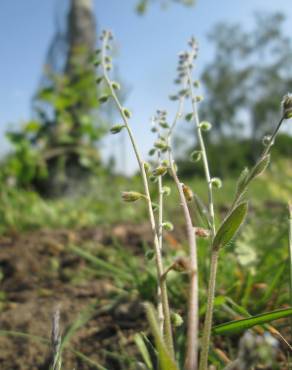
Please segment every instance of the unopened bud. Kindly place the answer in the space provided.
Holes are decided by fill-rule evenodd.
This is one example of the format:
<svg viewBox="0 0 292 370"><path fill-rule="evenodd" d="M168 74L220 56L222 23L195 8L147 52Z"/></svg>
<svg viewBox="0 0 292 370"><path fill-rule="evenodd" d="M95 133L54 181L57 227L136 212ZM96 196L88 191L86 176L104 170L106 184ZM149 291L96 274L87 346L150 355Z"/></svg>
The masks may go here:
<svg viewBox="0 0 292 370"><path fill-rule="evenodd" d="M200 121L199 128L203 131L209 131L212 127L211 123L207 121L202 121L201 123Z"/></svg>
<svg viewBox="0 0 292 370"><path fill-rule="evenodd" d="M127 117L125 118L129 118L127 119L131 118L132 114L131 113L127 108L123 108L123 114Z"/></svg>
<svg viewBox="0 0 292 370"><path fill-rule="evenodd" d="M292 95L291 93L287 93L283 98L282 103L283 114L285 119L289 119L292 118Z"/></svg>
<svg viewBox="0 0 292 370"><path fill-rule="evenodd" d="M111 83L113 89L116 90L120 90L120 84L114 81Z"/></svg>
<svg viewBox="0 0 292 370"><path fill-rule="evenodd" d="M202 156L202 152L200 151L193 151L190 156L192 162L196 162L200 161Z"/></svg>
<svg viewBox="0 0 292 370"><path fill-rule="evenodd" d="M174 327L179 327L183 324L183 320L182 316L177 313L173 312L171 312L171 321Z"/></svg>
<svg viewBox="0 0 292 370"><path fill-rule="evenodd" d="M121 132L121 130L126 126L124 125L114 125L116 126L112 126L110 130L110 131L112 134L116 134L120 132Z"/></svg>
<svg viewBox="0 0 292 370"><path fill-rule="evenodd" d="M167 167L163 166L161 166L157 167L157 168L153 170L152 175L155 176L161 176L165 175L167 171Z"/></svg>
<svg viewBox="0 0 292 370"><path fill-rule="evenodd" d="M162 226L165 230L169 231L172 231L174 228L173 224L170 222L164 222L163 224L162 222Z"/></svg>
<svg viewBox="0 0 292 370"><path fill-rule="evenodd" d="M122 195L122 199L127 202L134 202L143 198L145 198L145 195L138 192L132 191L128 191L130 192L123 192Z"/></svg>
<svg viewBox="0 0 292 370"><path fill-rule="evenodd" d="M149 163L148 162L144 162L144 164L143 162L144 168L147 174L149 171L150 171L151 167Z"/></svg>
<svg viewBox="0 0 292 370"><path fill-rule="evenodd" d="M192 121L194 116L193 113L189 113L185 115L185 120L189 122Z"/></svg>
<svg viewBox="0 0 292 370"><path fill-rule="evenodd" d="M157 149L153 148L151 149L150 149L149 153L148 151L149 156L153 156L155 154L156 150Z"/></svg>
<svg viewBox="0 0 292 370"><path fill-rule="evenodd" d="M215 177L211 179L211 183L213 187L218 188L218 189L222 187L222 182L220 178Z"/></svg>
<svg viewBox="0 0 292 370"><path fill-rule="evenodd" d="M157 140L154 144L154 147L158 149L164 150L168 148L167 143L165 141L161 140Z"/></svg>
<svg viewBox="0 0 292 370"><path fill-rule="evenodd" d="M99 100L100 103L104 103L108 101L109 97L108 95L104 95L100 97Z"/></svg>
<svg viewBox="0 0 292 370"><path fill-rule="evenodd" d="M100 76L96 78L96 84L100 84L103 80L103 76Z"/></svg>
<svg viewBox="0 0 292 370"><path fill-rule="evenodd" d="M169 196L171 192L171 191L170 187L164 186L162 189L162 193L167 196Z"/></svg>
<svg viewBox="0 0 292 370"><path fill-rule="evenodd" d="M203 101L204 97L203 99L203 96L199 95L201 96L196 96L195 98L195 102L199 102Z"/></svg>

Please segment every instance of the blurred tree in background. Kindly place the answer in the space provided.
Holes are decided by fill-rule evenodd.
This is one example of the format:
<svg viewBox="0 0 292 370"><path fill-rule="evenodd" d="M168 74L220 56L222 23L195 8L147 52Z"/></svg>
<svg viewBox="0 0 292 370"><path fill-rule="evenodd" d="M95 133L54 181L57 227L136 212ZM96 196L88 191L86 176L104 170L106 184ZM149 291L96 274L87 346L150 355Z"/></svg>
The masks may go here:
<svg viewBox="0 0 292 370"><path fill-rule="evenodd" d="M136 6L136 10L138 14L143 14L147 11L149 6L153 3L159 3L164 7L170 4L171 3L179 3L186 6L190 6L194 5L195 1L196 0L139 0Z"/></svg>
<svg viewBox="0 0 292 370"><path fill-rule="evenodd" d="M217 139L228 136L233 136L240 138L247 135L255 139L261 139L264 134L271 129L279 115L279 97L283 96L291 87L292 79L292 51L291 38L284 34L283 27L285 17L281 14L266 14L260 13L255 16L255 25L252 30L246 31L238 24L217 24L209 35L209 39L214 45L215 51L213 60L204 67L202 78L203 85L206 90L206 98L203 106L204 116L212 121L214 129L213 134Z"/></svg>
<svg viewBox="0 0 292 370"><path fill-rule="evenodd" d="M28 122L20 132L8 132L7 136L14 147L15 151L6 165L21 185L32 184L45 195L58 195L68 191L72 185L82 177L86 175L100 164L100 156L94 144L105 134L105 128L98 114L98 103L94 69L92 61L94 50L96 46L96 28L92 0L70 0L67 22L62 21L56 24L56 33L49 48L46 60L45 72L38 90L33 100L34 119Z"/></svg>
<svg viewBox="0 0 292 370"><path fill-rule="evenodd" d="M231 24L221 23L215 26L209 35L209 40L214 46L214 53L213 60L204 66L201 78L203 87L205 91L205 98L201 106L201 119L212 122L213 128L207 136L210 160L214 173L219 176L224 176L238 173L243 167L252 163L262 149L262 139L264 135L270 133L279 119L280 113L279 97L283 96L291 89L292 81L292 52L291 37L285 34L283 29L285 18L283 14L277 13L271 14L261 13L255 15L255 25L250 31L246 31L240 24ZM278 155L292 155L292 140L288 135L279 136L276 150ZM184 162L181 169L186 175L191 172L192 164Z"/></svg>

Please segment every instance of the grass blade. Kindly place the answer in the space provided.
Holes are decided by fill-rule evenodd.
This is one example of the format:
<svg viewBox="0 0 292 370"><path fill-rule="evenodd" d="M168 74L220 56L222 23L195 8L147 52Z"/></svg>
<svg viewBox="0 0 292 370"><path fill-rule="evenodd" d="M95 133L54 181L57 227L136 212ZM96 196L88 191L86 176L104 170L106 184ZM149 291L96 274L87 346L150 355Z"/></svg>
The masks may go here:
<svg viewBox="0 0 292 370"><path fill-rule="evenodd" d="M230 334L239 332L250 328L254 326L264 324L269 322L287 317L292 316L292 307L287 309L282 309L274 311L253 316L245 319L237 320L221 324L213 328L213 333L217 335Z"/></svg>
<svg viewBox="0 0 292 370"><path fill-rule="evenodd" d="M156 349L158 353L158 360L160 365L160 369L163 370L179 370L174 360L171 356L167 349L166 345L162 336L160 332L159 326L156 317L157 317L157 313L156 313L154 308L151 304L147 304L145 305L146 309L146 313L151 329L153 335L155 340L156 348Z"/></svg>

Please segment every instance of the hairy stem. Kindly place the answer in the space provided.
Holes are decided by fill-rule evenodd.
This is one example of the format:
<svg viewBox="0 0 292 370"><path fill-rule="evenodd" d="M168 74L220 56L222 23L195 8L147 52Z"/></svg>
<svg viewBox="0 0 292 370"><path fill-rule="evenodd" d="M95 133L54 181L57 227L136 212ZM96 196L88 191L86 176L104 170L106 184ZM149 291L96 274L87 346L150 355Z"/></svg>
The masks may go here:
<svg viewBox="0 0 292 370"><path fill-rule="evenodd" d="M160 252L162 255L163 239L163 199L162 180L162 176L158 176L158 198L159 196L158 202L159 206L158 223L158 236L159 242ZM161 289L159 284L158 286L157 293L158 301L157 305L158 315L158 320L161 333L163 333L164 329L164 318L162 302L161 297ZM160 165L161 156L160 151L158 151L158 161Z"/></svg>
<svg viewBox="0 0 292 370"><path fill-rule="evenodd" d="M167 347L171 355L174 357L174 349L171 325L170 313L166 281L160 277L162 277L164 270L156 226L154 214L152 207L152 205L147 176L144 166L144 163L140 154L132 131L127 118L112 85L111 81L107 73L105 63L105 51L107 39L105 37L102 48L102 62L104 77L113 99L119 111L125 125L138 163L145 193L149 217L153 238L155 252L155 256L158 279L158 283L161 291L161 298L163 309L164 319L165 339Z"/></svg>
<svg viewBox="0 0 292 370"><path fill-rule="evenodd" d="M289 266L290 280L289 293L290 291L290 304L292 307L292 202L289 202L288 206L289 216L289 258L290 262ZM291 335L292 333L292 318L290 321L291 331Z"/></svg>
<svg viewBox="0 0 292 370"><path fill-rule="evenodd" d="M211 252L210 271L207 295L207 305L202 338L200 361L199 370L206 370L208 366L208 356L210 344L211 331L213 318L213 311L216 282L218 259L218 251L212 249L212 242L216 232L215 217L213 195L211 178L206 148L200 126L200 123L195 94L193 90L192 79L190 70L188 68L188 82L191 99L195 125L197 129L197 135L199 144L201 149L203 166L208 190L208 206L211 224Z"/></svg>
<svg viewBox="0 0 292 370"><path fill-rule="evenodd" d="M186 224L189 245L190 267L190 275L189 298L188 314L187 337L186 353L185 366L185 370L196 370L198 362L198 334L199 318L198 279L197 247L194 229L188 205L184 194L182 185L178 178L174 164L174 162L171 150L169 150L169 162L172 176L178 191L183 212ZM184 100L183 96L180 100L178 109L167 139L169 144L172 132L179 118L181 117Z"/></svg>

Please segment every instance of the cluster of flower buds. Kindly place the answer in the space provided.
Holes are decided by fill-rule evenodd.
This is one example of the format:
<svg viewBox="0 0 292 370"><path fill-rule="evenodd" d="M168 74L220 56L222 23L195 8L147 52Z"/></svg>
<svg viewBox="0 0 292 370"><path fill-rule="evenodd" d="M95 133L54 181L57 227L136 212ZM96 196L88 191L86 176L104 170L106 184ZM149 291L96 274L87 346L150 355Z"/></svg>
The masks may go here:
<svg viewBox="0 0 292 370"><path fill-rule="evenodd" d="M167 130L171 129L167 121L167 112L164 110L157 110L155 115L152 119L152 126L151 130L153 133L157 133L157 139L154 143L154 147L150 149L149 154L151 156L153 156L157 151L160 152L164 153L165 152L169 149L166 137L165 136L162 132L163 130Z"/></svg>
<svg viewBox="0 0 292 370"><path fill-rule="evenodd" d="M287 93L283 98L282 103L283 115L285 119L289 119L292 118L292 95L291 93Z"/></svg>
<svg viewBox="0 0 292 370"><path fill-rule="evenodd" d="M194 65L194 61L198 55L198 44L195 38L193 36L188 43L190 50L179 53L179 57L177 69L177 75L174 81L175 85L176 84L182 85L183 88L173 95L171 95L168 97L172 100L177 100L183 98L183 97L188 98L190 95L190 89L186 87L189 77ZM197 103L203 100L203 96L196 96L195 99ZM199 82L196 81L191 84L196 88L199 87ZM189 115L187 120L192 120L192 115Z"/></svg>

